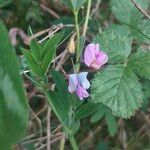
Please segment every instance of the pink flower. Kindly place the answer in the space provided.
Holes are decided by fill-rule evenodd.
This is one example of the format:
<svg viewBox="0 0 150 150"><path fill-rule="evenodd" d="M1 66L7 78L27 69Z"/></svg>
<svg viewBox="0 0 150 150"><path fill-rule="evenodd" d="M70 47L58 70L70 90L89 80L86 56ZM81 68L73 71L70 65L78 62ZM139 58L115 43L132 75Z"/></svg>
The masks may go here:
<svg viewBox="0 0 150 150"><path fill-rule="evenodd" d="M107 54L99 49L99 44L91 44L87 45L87 46L84 53L84 63L89 67L91 67L97 70L101 68L101 66L105 64L108 60L108 58Z"/></svg>
<svg viewBox="0 0 150 150"><path fill-rule="evenodd" d="M68 91L71 93L77 92L76 93L82 101L83 98L87 98L89 95L87 91L85 90L88 89L90 87L90 83L87 79L87 76L88 72L84 72L77 74L73 74L69 75L69 80Z"/></svg>

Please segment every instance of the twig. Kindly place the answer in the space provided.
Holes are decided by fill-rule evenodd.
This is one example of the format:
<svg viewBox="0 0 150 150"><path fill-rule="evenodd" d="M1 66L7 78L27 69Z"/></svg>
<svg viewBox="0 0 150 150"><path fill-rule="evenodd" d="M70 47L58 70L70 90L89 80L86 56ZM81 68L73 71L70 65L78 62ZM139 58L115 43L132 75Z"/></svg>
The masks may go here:
<svg viewBox="0 0 150 150"><path fill-rule="evenodd" d="M58 70L59 70L61 66L62 66L65 61L63 60L66 60L68 53L69 52L65 51L62 56L60 60L55 69Z"/></svg>
<svg viewBox="0 0 150 150"><path fill-rule="evenodd" d="M56 132L62 128L62 125L59 125L56 129L51 132L51 134L55 133Z"/></svg>
<svg viewBox="0 0 150 150"><path fill-rule="evenodd" d="M40 139L42 136L42 125L41 121L36 115L33 111L31 107L29 106L30 111L33 115L39 126L39 135L40 133L39 138L39 144L41 142Z"/></svg>
<svg viewBox="0 0 150 150"><path fill-rule="evenodd" d="M105 124L104 120L101 124L101 126L98 126L94 131L89 133L89 135L79 144L79 148L80 147L84 144L90 139L94 136L94 134L101 130L102 128Z"/></svg>
<svg viewBox="0 0 150 150"><path fill-rule="evenodd" d="M39 137L41 138L32 139L27 141L19 142L22 144L27 144L36 142L40 140L41 142L47 139L47 136L43 137ZM60 136L62 136L63 133L61 132L59 133L55 133L57 134L50 135L50 138L54 138Z"/></svg>
<svg viewBox="0 0 150 150"><path fill-rule="evenodd" d="M130 0L134 5L146 18L150 19L150 17L148 13L140 7L140 5L133 0Z"/></svg>
<svg viewBox="0 0 150 150"><path fill-rule="evenodd" d="M54 17L58 19L61 17L55 12L51 9L42 4L40 4L41 8L49 13Z"/></svg>
<svg viewBox="0 0 150 150"><path fill-rule="evenodd" d="M51 149L50 140L51 140L50 137L50 124L51 126L50 121L51 109L52 108L48 107L47 118L47 150L50 150Z"/></svg>
<svg viewBox="0 0 150 150"><path fill-rule="evenodd" d="M12 28L9 32L10 39L13 46L16 46L17 44L17 35L20 35L21 39L23 40L24 44L28 45L31 41L32 40L43 35L44 34L49 32L52 33L53 31L53 34L59 30L66 27L72 27L76 26L72 24L67 24L65 25L61 23L57 25L54 25L51 27L47 29L40 31L35 34L31 36L26 35L22 29L16 28ZM50 36L49 34L48 37Z"/></svg>
<svg viewBox="0 0 150 150"><path fill-rule="evenodd" d="M52 144L61 139L63 137L61 136L60 136L56 138L49 143ZM36 149L34 150L41 150L46 147L47 144L45 144Z"/></svg>
<svg viewBox="0 0 150 150"><path fill-rule="evenodd" d="M90 17L93 17L96 12L99 8L99 6L102 0L97 0L92 10L91 9L91 13Z"/></svg>

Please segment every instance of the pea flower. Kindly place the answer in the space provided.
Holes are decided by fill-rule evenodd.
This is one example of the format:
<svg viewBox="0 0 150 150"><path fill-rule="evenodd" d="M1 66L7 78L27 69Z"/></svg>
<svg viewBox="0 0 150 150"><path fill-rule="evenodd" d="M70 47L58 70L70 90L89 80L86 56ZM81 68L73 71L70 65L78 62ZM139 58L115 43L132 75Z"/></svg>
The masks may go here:
<svg viewBox="0 0 150 150"><path fill-rule="evenodd" d="M87 45L87 46L84 53L84 62L88 67L92 67L92 68L97 70L101 68L101 66L105 64L108 60L108 57L106 53L100 50L99 45L100 44L91 44Z"/></svg>
<svg viewBox="0 0 150 150"><path fill-rule="evenodd" d="M80 100L84 100L83 99L88 97L89 95L89 93L85 90L88 89L90 87L90 83L87 79L87 76L88 72L80 72L82 73L74 74L69 75L69 81L68 90L70 93L74 93L74 92L79 96Z"/></svg>

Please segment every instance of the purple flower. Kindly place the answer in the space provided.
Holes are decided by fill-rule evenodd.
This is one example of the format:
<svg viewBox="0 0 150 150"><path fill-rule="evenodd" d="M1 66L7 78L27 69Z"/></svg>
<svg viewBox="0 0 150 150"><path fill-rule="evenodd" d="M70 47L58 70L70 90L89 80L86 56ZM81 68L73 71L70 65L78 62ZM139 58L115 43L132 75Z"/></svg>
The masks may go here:
<svg viewBox="0 0 150 150"><path fill-rule="evenodd" d="M99 49L99 44L91 44L87 45L87 46L84 53L84 63L89 67L91 67L97 70L100 69L101 66L105 64L108 60L108 58L107 54Z"/></svg>
<svg viewBox="0 0 150 150"><path fill-rule="evenodd" d="M88 72L81 72L83 73L73 74L69 75L69 80L68 91L71 93L77 92L76 93L82 101L83 98L87 98L89 95L87 91L85 90L88 89L90 87L90 83L87 79L87 76Z"/></svg>

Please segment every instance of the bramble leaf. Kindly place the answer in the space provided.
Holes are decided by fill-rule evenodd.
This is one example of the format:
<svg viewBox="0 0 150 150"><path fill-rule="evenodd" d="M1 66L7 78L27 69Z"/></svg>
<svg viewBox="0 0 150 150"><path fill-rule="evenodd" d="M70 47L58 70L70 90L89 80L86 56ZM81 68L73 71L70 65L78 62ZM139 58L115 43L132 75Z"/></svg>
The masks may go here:
<svg viewBox="0 0 150 150"><path fill-rule="evenodd" d="M131 56L129 60L129 64L132 69L133 70L141 76L145 78L150 80L150 51L146 50L141 50Z"/></svg>
<svg viewBox="0 0 150 150"><path fill-rule="evenodd" d="M97 36L95 40L94 40L95 42L100 44L100 48L107 53L109 58L109 62L114 63L121 63L125 61L129 55L131 51L131 49L132 37L131 39L128 35L128 30L127 28L115 25L113 25L106 29L102 34Z"/></svg>
<svg viewBox="0 0 150 150"><path fill-rule="evenodd" d="M94 79L92 81L91 90L92 92L91 97L92 97L91 101L95 103L99 103L100 102L104 104L109 107L112 111L113 114L120 117L127 118L131 117L138 108L141 107L142 102L143 98L143 94L141 88L142 88L140 83L139 82L137 77L134 73L128 66L119 64L117 65L111 65L96 74Z"/></svg>
<svg viewBox="0 0 150 150"><path fill-rule="evenodd" d="M131 34L136 41L140 42L144 42L149 43L150 41L150 21L148 20L143 19L143 14L135 7L131 1L132 0L111 0L111 8L112 12L119 21L125 25L126 25L131 28L130 29ZM147 0L135 0L135 1L141 8L146 10L149 4L149 1Z"/></svg>

